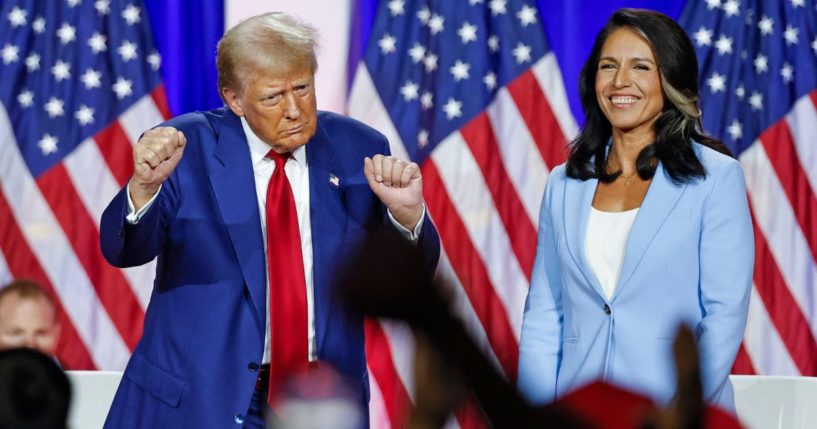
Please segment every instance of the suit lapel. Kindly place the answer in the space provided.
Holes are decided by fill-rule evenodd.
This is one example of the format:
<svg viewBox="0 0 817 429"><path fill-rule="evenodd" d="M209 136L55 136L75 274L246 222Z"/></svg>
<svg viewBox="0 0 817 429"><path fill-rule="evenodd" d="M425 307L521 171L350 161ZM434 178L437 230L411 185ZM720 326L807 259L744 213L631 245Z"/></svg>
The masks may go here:
<svg viewBox="0 0 817 429"><path fill-rule="evenodd" d="M578 266L586 281L600 296L604 297L603 291L590 266L585 257L584 246L590 209L597 185L598 179L590 179L583 181L575 179L567 178L564 200L564 211L563 215L565 228L565 239L568 250L574 262Z"/></svg>
<svg viewBox="0 0 817 429"><path fill-rule="evenodd" d="M253 303L258 324L262 332L266 311L266 266L260 219L256 194L254 176L248 145L242 129L240 119L231 112L225 111L213 156L215 161L211 163L209 179L223 220L239 263L243 277Z"/></svg>
<svg viewBox="0 0 817 429"><path fill-rule="evenodd" d="M628 239L619 280L612 299L614 299L627 284L633 275L644 254L668 216L677 203L687 186L673 184L666 174L663 166L659 163L647 193L636 217Z"/></svg>
<svg viewBox="0 0 817 429"><path fill-rule="evenodd" d="M327 330L327 323L333 317L332 312L334 307L332 303L334 299L330 287L333 283L337 262L342 257L340 253L345 227L344 217L338 212L342 209L339 193L339 185L346 179L337 166L335 150L326 132L319 121L317 132L306 146L306 150L309 172L310 205L313 263L313 296L317 351L321 352Z"/></svg>

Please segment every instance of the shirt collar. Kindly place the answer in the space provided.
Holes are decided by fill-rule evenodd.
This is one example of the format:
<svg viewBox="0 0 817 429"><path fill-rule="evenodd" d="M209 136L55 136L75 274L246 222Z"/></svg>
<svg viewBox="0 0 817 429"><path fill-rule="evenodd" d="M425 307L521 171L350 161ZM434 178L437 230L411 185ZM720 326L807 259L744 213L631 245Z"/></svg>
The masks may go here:
<svg viewBox="0 0 817 429"><path fill-rule="evenodd" d="M270 151L271 147L263 141L253 132L245 118L241 117L240 119L248 144L250 150L252 165L255 166L266 158L267 153ZM305 145L304 145L292 151L292 157L300 166L305 167L307 164L305 148Z"/></svg>

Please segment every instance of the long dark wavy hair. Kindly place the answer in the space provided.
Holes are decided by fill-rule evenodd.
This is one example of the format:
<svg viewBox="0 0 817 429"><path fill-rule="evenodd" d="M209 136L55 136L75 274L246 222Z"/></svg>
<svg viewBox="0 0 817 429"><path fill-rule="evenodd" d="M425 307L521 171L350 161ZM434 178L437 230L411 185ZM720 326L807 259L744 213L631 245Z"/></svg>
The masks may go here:
<svg viewBox="0 0 817 429"><path fill-rule="evenodd" d="M650 46L656 59L664 96L664 105L660 116L653 124L655 141L642 149L638 156L636 165L639 176L645 180L654 176L659 160L674 183L686 183L706 176L706 171L692 148L692 140L731 156L729 150L723 143L701 131L701 112L697 105L699 83L697 58L691 41L683 29L669 17L658 12L638 9L620 9L612 15L595 40L592 51L582 68L579 85L581 101L586 118L585 126L571 144L567 166L567 176L583 180L596 178L605 183L610 183L620 175L621 171L608 172L606 146L612 134L612 128L597 102L595 84L601 50L608 36L621 27L630 28L645 39Z"/></svg>

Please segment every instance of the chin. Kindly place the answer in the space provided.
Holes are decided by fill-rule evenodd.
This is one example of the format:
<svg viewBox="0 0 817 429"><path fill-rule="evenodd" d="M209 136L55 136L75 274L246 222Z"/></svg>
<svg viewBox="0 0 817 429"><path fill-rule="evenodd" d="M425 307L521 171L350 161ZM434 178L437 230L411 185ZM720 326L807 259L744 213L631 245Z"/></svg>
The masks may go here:
<svg viewBox="0 0 817 429"><path fill-rule="evenodd" d="M649 126L651 123L651 121L641 121L636 118L614 118L612 120L608 119L613 129L618 129L622 131L628 131L645 126Z"/></svg>
<svg viewBox="0 0 817 429"><path fill-rule="evenodd" d="M296 140L288 140L276 146L278 148L283 149L288 152L292 152L303 146L307 144L309 140L307 139L298 139Z"/></svg>

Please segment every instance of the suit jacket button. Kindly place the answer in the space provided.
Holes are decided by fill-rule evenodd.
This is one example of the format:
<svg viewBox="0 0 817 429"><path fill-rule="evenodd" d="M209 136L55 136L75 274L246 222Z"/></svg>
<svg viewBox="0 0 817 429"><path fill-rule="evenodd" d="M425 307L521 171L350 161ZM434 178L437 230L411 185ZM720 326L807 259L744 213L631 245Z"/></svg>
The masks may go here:
<svg viewBox="0 0 817 429"><path fill-rule="evenodd" d="M241 425L244 423L245 419L243 415L239 414L237 414L234 418L234 422L237 424Z"/></svg>
<svg viewBox="0 0 817 429"><path fill-rule="evenodd" d="M120 228L117 232L118 237L123 237L124 235L124 231L121 229Z"/></svg>
<svg viewBox="0 0 817 429"><path fill-rule="evenodd" d="M603 309L606 314L609 315L611 314L611 309L608 304L605 304Z"/></svg>
<svg viewBox="0 0 817 429"><path fill-rule="evenodd" d="M257 372L259 368L259 366L257 363L253 362L252 362L248 364L248 370L253 373Z"/></svg>

